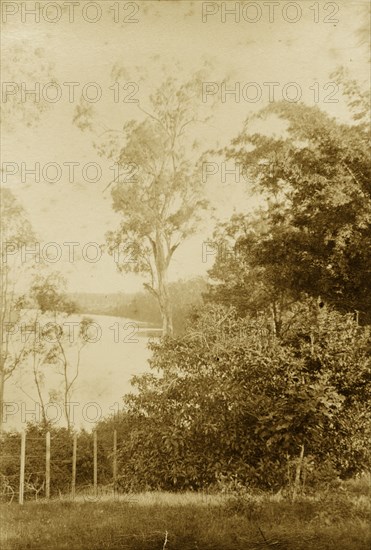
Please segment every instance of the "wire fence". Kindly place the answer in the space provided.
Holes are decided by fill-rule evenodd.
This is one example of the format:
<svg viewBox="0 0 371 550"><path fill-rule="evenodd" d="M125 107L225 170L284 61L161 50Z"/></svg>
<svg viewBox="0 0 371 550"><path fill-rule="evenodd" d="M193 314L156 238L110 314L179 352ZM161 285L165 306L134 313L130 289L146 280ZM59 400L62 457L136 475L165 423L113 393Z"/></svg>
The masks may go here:
<svg viewBox="0 0 371 550"><path fill-rule="evenodd" d="M118 494L118 456L117 431L113 430L111 437L107 439L107 433L99 441L97 430L91 434L84 432L79 434L59 433L52 435L49 431L44 434L30 435L24 431L20 434L12 434L2 439L0 458L0 492L1 500L8 503L17 502L22 505L25 500L48 500L53 497L67 498L74 500L80 495L86 496L89 500L98 499L105 495L114 496Z"/></svg>

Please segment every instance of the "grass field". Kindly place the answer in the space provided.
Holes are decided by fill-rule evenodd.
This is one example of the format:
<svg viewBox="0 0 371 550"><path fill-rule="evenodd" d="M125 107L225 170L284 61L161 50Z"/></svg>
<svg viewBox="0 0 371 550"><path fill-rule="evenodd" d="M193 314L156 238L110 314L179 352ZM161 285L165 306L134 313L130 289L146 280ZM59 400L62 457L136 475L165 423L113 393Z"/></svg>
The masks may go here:
<svg viewBox="0 0 371 550"><path fill-rule="evenodd" d="M101 498L97 503L80 497L75 503L64 500L28 502L22 507L15 503L1 505L0 514L2 521L0 549L5 550L28 549L46 550L50 549L89 550L119 549L142 550L247 550L271 548L293 550L309 549L318 550L368 550L371 546L369 489L351 487L321 494L314 497L308 497L292 502L277 495L232 496L226 495L147 493L117 499Z"/></svg>

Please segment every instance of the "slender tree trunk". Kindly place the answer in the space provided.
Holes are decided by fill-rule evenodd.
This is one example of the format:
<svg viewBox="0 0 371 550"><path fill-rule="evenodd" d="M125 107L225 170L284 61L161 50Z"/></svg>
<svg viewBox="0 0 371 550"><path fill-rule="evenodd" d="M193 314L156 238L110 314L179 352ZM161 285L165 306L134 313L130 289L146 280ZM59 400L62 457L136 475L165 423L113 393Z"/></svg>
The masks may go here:
<svg viewBox="0 0 371 550"><path fill-rule="evenodd" d="M168 285L166 279L166 271L159 276L159 301L162 319L163 335L172 335L173 331L172 312L171 303L168 291Z"/></svg>
<svg viewBox="0 0 371 550"><path fill-rule="evenodd" d="M4 415L4 400L5 378L5 363L2 357L0 359L0 435L3 431Z"/></svg>
<svg viewBox="0 0 371 550"><path fill-rule="evenodd" d="M271 306L272 315L273 319L273 328L274 334L276 337L280 337L281 332L282 324L279 313L278 314L277 306L275 302L273 302Z"/></svg>
<svg viewBox="0 0 371 550"><path fill-rule="evenodd" d="M172 316L170 301L168 297L167 296L163 296L161 300L160 308L161 308L162 321L163 335L170 335L170 337L173 333L173 329Z"/></svg>
<svg viewBox="0 0 371 550"><path fill-rule="evenodd" d="M40 403L42 413L42 417L43 427L46 428L48 427L48 422L46 414L44 401L41 390L40 383L38 377L37 369L34 363L33 372L34 378L34 380L36 387ZM34 357L34 362L37 360Z"/></svg>
<svg viewBox="0 0 371 550"><path fill-rule="evenodd" d="M173 333L172 311L170 298L168 289L167 272L168 266L166 248L166 242L164 237L160 231L157 231L156 240L157 254L156 261L156 265L158 281L158 297L162 319L163 331L163 335L172 335Z"/></svg>
<svg viewBox="0 0 371 550"><path fill-rule="evenodd" d="M303 460L304 458L304 445L301 445L301 449L297 464L295 476L294 486L293 491L292 500L295 501L298 494L300 490L300 479L302 471Z"/></svg>
<svg viewBox="0 0 371 550"><path fill-rule="evenodd" d="M64 409L67 425L67 430L69 434L71 430L70 414L69 405L69 393L68 388L67 371L67 367L65 364L64 369L65 386L64 391Z"/></svg>

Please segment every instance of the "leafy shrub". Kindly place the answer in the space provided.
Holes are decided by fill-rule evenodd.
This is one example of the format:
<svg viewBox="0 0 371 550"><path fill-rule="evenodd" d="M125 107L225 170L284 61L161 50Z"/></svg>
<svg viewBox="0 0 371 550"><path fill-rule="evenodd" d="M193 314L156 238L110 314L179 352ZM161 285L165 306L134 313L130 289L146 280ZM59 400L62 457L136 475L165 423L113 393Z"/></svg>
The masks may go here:
<svg viewBox="0 0 371 550"><path fill-rule="evenodd" d="M283 486L292 484L301 447L305 448L304 461L299 478L301 487L313 488L338 482L337 478L352 475L370 466L370 455L367 442L369 431L367 407L370 395L366 383L370 368L369 354L370 332L367 327L360 327L348 316L322 308L314 322L312 309L306 308L284 339L277 337L264 316L240 319L232 308L211 305L194 312L186 333L181 337L168 337L152 342L151 373L132 378L137 393L124 396L124 413L112 422L125 433L119 461L122 487L128 490L162 489L167 490L196 490L214 486L221 475L229 477L236 475L244 487L277 490ZM314 357L316 366L314 370L309 366Z"/></svg>

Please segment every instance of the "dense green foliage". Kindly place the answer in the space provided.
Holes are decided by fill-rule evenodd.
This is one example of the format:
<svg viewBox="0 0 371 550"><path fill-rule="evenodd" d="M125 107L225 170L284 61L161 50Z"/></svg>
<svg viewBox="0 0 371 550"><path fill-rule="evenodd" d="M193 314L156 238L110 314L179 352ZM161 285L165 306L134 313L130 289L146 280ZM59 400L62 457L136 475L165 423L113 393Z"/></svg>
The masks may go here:
<svg viewBox="0 0 371 550"><path fill-rule="evenodd" d="M240 287L235 291L242 291L247 277L247 288L251 288L251 278L259 280L259 297L261 297L261 287L268 293L270 302L289 297L296 299L303 293L318 297L344 312L358 311L361 322L367 323L371 321L370 283L371 261L371 166L369 160L369 127L367 123L348 124L340 123L317 108L298 104L274 103L259 113L260 118L278 117L287 124L284 135L275 137L249 132L250 120L246 122L245 128L226 151L226 155L244 166L256 189L266 200L265 206L252 218L236 218L225 227L224 237L231 236L245 269L244 277L238 279ZM356 120L360 117L359 108L368 102L362 95L356 103L352 85L348 82L347 92ZM231 281L229 270L220 262L211 274L218 279ZM238 265L232 270L235 277Z"/></svg>
<svg viewBox="0 0 371 550"><path fill-rule="evenodd" d="M260 117L278 116L287 122L282 137L269 137L264 134L249 134L249 124L226 152L227 156L245 165L256 190L261 193L263 205L253 216L237 215L215 230L219 253L210 274L215 281L206 296L209 305L195 311L185 335L152 343L151 373L135 378L136 394L124 397L125 411L118 422L127 429L127 447L122 450L121 474L124 486L133 488L194 489L211 485L224 476L236 476L245 484L268 488L301 482L314 483L337 475L347 477L370 467L370 456L367 443L370 436L370 308L369 277L371 261L370 197L367 128L362 119L364 96L355 102L357 91L350 82L347 91L357 124L341 124L316 108L289 104L274 104L260 113Z"/></svg>
<svg viewBox="0 0 371 550"><path fill-rule="evenodd" d="M156 372L134 378L138 393L125 397L125 413L107 424L112 427L113 422L127 432L121 458L122 483L128 488L195 489L215 484L220 477L236 475L242 483L263 487L278 487L288 483L288 468L299 454L300 446L304 444L308 479L314 481L322 467L324 474L349 476L370 466L370 456L366 446L371 418L366 406L370 401L370 330L357 325L352 318L318 306L309 301L306 310L291 327L283 341L275 336L266 318L240 320L233 310L214 306L198 314L183 337L153 342L151 366Z"/></svg>
<svg viewBox="0 0 371 550"><path fill-rule="evenodd" d="M118 461L119 487L123 490L194 490L217 486L223 479L247 486L267 489L312 487L338 477L347 478L370 468L371 405L371 310L369 277L371 264L371 204L366 126L363 122L363 98L356 102L354 87L349 83L351 102L357 109L355 124L340 124L316 108L289 104L274 104L261 113L261 117L278 116L287 122L285 133L279 138L249 133L249 124L226 152L227 156L246 165L252 182L262 198L262 207L253 215L236 215L216 228L214 236L220 250L210 274L213 280L201 305L200 295L206 286L201 279L173 286L173 300L178 309L178 331L151 342L150 372L133 378L134 393L124 396L123 411L98 425L99 440L103 446L102 463L109 479L113 429L117 430L120 442ZM116 314L135 318L136 312L153 311L149 302L143 307L143 297L138 295L117 305ZM195 306L187 327L182 324L192 301ZM92 472L89 452L80 472ZM53 301L55 296L41 292L41 298Z"/></svg>

